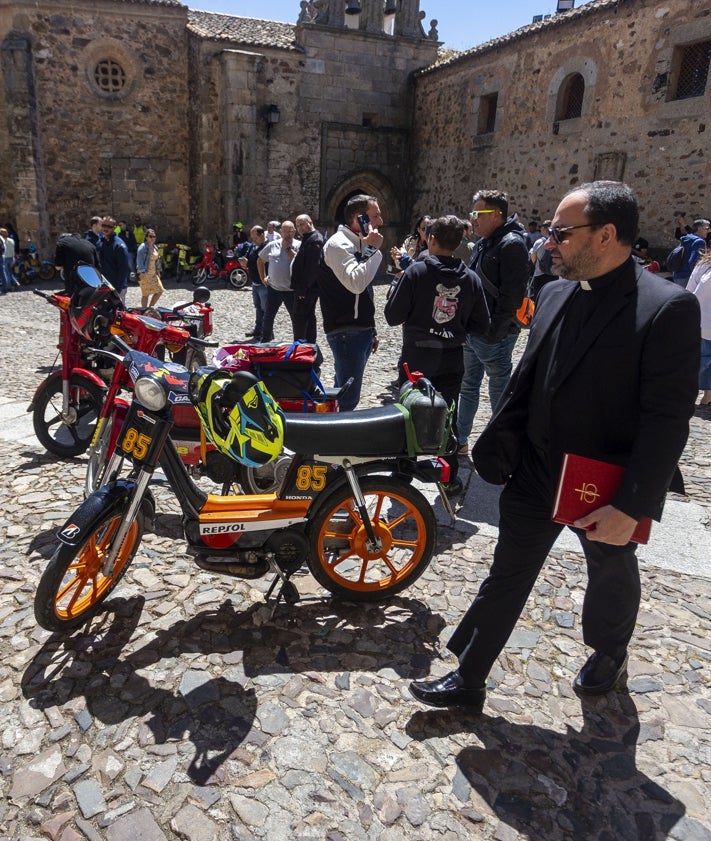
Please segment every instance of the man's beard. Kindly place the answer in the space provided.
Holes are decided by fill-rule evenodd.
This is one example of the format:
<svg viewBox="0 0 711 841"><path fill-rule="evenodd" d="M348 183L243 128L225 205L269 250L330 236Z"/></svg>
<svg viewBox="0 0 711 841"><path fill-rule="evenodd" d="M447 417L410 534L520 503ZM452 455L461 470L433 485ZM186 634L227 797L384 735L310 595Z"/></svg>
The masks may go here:
<svg viewBox="0 0 711 841"><path fill-rule="evenodd" d="M600 273L596 270L597 264L595 256L589 251L581 251L576 254L569 257L565 260L561 259L558 263L553 265L553 273L560 277L571 280L580 281L585 281L597 276Z"/></svg>

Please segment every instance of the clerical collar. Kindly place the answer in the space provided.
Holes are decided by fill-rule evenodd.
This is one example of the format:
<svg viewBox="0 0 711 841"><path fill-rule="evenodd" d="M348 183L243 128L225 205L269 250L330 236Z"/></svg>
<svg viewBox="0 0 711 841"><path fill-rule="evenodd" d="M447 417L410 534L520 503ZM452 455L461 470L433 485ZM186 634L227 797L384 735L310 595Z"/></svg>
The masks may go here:
<svg viewBox="0 0 711 841"><path fill-rule="evenodd" d="M586 281L579 281L580 289L587 292L591 291L596 292L604 289L616 281L624 274L628 267L628 265L632 260L631 255L630 258L619 266L607 273L598 277L590 279Z"/></svg>

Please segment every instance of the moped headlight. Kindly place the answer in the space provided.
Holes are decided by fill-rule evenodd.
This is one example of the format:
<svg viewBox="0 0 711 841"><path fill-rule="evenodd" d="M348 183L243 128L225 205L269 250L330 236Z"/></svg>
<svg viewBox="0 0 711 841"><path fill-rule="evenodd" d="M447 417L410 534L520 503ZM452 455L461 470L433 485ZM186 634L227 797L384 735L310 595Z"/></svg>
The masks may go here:
<svg viewBox="0 0 711 841"><path fill-rule="evenodd" d="M157 411L163 409L167 401L167 395L162 385L153 378L144 376L137 379L134 386L135 394L140 403L150 410Z"/></svg>

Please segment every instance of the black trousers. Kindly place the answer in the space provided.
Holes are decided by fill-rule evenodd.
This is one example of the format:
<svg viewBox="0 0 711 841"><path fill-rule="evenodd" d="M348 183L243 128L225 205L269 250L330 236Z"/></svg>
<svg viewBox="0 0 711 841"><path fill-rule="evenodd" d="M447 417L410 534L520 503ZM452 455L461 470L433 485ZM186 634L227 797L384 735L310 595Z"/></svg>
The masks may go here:
<svg viewBox="0 0 711 841"><path fill-rule="evenodd" d="M550 520L555 483L532 448L526 448L522 463L501 494L499 536L491 569L476 597L446 646L459 657L459 670L466 683L481 687L515 626L553 544L564 527ZM634 543L617 546L586 540L585 531L575 530L586 558L588 581L582 609L583 640L587 646L617 659L623 656L633 633L639 608L641 588Z"/></svg>
<svg viewBox="0 0 711 841"><path fill-rule="evenodd" d="M316 306L318 299L318 290L310 290L304 294L298 293L294 293L292 320L294 336L294 340L305 340L309 343L316 343L317 332Z"/></svg>

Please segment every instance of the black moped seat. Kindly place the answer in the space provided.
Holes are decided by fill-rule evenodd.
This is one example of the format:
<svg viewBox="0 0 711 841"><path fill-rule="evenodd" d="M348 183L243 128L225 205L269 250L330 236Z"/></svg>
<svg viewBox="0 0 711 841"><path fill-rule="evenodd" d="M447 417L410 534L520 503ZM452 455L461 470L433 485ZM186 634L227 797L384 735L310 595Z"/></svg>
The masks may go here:
<svg viewBox="0 0 711 841"><path fill-rule="evenodd" d="M405 418L402 412L393 404L375 408L338 413L286 413L285 436L285 447L301 454L326 456L345 455L357 457L384 457L404 454L407 450Z"/></svg>

